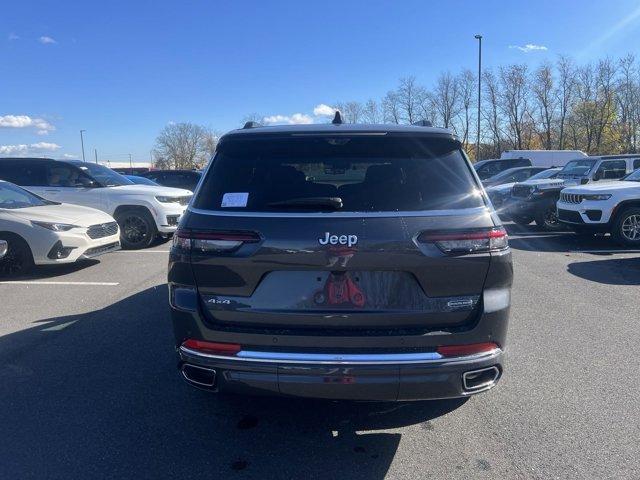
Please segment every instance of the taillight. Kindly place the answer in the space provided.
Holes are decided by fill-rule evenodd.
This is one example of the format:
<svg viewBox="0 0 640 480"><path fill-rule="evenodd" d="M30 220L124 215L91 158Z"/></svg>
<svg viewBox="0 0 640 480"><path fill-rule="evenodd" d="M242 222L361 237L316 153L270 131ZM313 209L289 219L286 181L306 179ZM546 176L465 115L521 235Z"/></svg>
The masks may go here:
<svg viewBox="0 0 640 480"><path fill-rule="evenodd" d="M452 357L465 356L490 352L498 348L498 344L491 342L487 342L485 343L480 343L460 345L454 345L438 346L436 351L444 357Z"/></svg>
<svg viewBox="0 0 640 480"><path fill-rule="evenodd" d="M502 226L497 228L466 230L462 231L433 232L429 231L423 232L417 238L418 242L435 244L442 252L450 254L478 253L502 250L508 247L508 237L506 231Z"/></svg>
<svg viewBox="0 0 640 480"><path fill-rule="evenodd" d="M183 230L179 229L174 235L173 240L173 246L180 249L203 253L210 252L231 252L236 250L246 243L259 243L260 237L256 232L232 231L201 231Z"/></svg>
<svg viewBox="0 0 640 480"><path fill-rule="evenodd" d="M241 345L237 344L203 341L201 340L189 339L181 344L186 348L200 352L207 353L228 356L232 356L241 351Z"/></svg>

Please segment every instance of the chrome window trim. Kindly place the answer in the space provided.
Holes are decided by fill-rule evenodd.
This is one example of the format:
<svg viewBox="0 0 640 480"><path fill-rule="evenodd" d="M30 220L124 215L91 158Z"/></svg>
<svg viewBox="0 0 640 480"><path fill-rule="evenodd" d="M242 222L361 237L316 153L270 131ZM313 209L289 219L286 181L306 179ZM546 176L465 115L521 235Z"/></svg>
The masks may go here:
<svg viewBox="0 0 640 480"><path fill-rule="evenodd" d="M265 363L292 364L351 365L387 365L410 364L424 364L435 363L444 364L464 362L479 360L496 356L503 351L499 348L477 354L455 357L445 357L435 352L404 353L386 354L327 354L305 353L270 352L243 350L234 356L219 355L197 351L180 345L180 353L205 359L213 359L229 361Z"/></svg>
<svg viewBox="0 0 640 480"><path fill-rule="evenodd" d="M485 214L490 215L490 209L486 206L461 209L430 210L412 211L391 211L369 212L271 212L237 211L207 210L189 207L187 209L190 213L213 216L242 217L279 218L384 218L407 217L427 217L476 215Z"/></svg>

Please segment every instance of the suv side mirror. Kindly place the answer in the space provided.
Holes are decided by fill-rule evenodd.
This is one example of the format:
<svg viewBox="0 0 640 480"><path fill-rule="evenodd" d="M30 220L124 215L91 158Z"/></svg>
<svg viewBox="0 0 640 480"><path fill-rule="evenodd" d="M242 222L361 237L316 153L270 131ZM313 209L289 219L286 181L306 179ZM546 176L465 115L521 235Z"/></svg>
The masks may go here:
<svg viewBox="0 0 640 480"><path fill-rule="evenodd" d="M86 188L93 188L97 186L96 182L94 180L84 177L80 177L77 182L75 186Z"/></svg>
<svg viewBox="0 0 640 480"><path fill-rule="evenodd" d="M593 176L593 181L597 181L601 180L602 176L602 175L601 171L596 171Z"/></svg>

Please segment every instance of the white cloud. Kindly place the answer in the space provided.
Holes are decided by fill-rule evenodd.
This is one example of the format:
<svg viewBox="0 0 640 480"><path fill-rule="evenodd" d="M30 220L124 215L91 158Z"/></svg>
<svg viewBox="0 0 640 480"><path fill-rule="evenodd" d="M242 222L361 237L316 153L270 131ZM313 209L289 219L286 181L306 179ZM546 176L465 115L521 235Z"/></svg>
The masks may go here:
<svg viewBox="0 0 640 480"><path fill-rule="evenodd" d="M1 116L0 114L0 128L29 128L31 127L36 128L39 135L44 135L55 130L55 127L47 121L41 118L36 118L25 115L7 115Z"/></svg>
<svg viewBox="0 0 640 480"><path fill-rule="evenodd" d="M46 142L39 142L28 145L26 144L4 145L0 145L0 155L8 155L25 156L32 152L40 153L43 152L52 152L62 148L58 144Z"/></svg>
<svg viewBox="0 0 640 480"><path fill-rule="evenodd" d="M306 114L299 113L295 113L289 116L285 115L275 115L263 117L263 123L268 125L283 124L313 124L313 118Z"/></svg>
<svg viewBox="0 0 640 480"><path fill-rule="evenodd" d="M528 53L532 51L545 51L549 49L546 46L533 44L527 44L523 46L513 45L509 46L510 49L516 49L521 51L525 53Z"/></svg>
<svg viewBox="0 0 640 480"><path fill-rule="evenodd" d="M8 36L8 40L11 41L19 40L21 38L18 35L12 32Z"/></svg>
<svg viewBox="0 0 640 480"><path fill-rule="evenodd" d="M0 154L7 155L14 155L23 154L28 151L28 145L24 144L20 144L18 145L0 145Z"/></svg>
<svg viewBox="0 0 640 480"><path fill-rule="evenodd" d="M39 42L42 44L56 44L57 42L56 40L51 37L47 36L42 36L40 37L39 38Z"/></svg>
<svg viewBox="0 0 640 480"><path fill-rule="evenodd" d="M319 104L314 108L313 113L316 116L327 116L329 117L334 115L336 110L336 109L328 105L324 104Z"/></svg>
<svg viewBox="0 0 640 480"><path fill-rule="evenodd" d="M30 148L34 150L53 151L57 150L61 148L61 146L57 144L48 142L39 142L30 145Z"/></svg>
<svg viewBox="0 0 640 480"><path fill-rule="evenodd" d="M63 158L68 159L78 159L79 157L78 155L74 154L65 154L67 153L63 154Z"/></svg>

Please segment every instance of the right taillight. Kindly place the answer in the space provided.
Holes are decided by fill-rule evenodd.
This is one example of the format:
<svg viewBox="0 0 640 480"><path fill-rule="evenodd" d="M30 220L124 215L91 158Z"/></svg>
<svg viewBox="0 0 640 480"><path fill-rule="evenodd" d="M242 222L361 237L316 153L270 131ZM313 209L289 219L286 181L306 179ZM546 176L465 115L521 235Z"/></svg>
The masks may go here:
<svg viewBox="0 0 640 480"><path fill-rule="evenodd" d="M187 250L192 252L209 253L213 253L232 252L240 248L243 244L250 243L259 243L260 237L256 232L236 231L196 231L179 229L174 235L173 240L173 246L178 249Z"/></svg>
<svg viewBox="0 0 640 480"><path fill-rule="evenodd" d="M444 253L451 254L479 253L503 250L508 247L508 237L504 227L494 227L496 228L466 230L439 232L426 231L421 233L417 238L418 242L434 244Z"/></svg>

